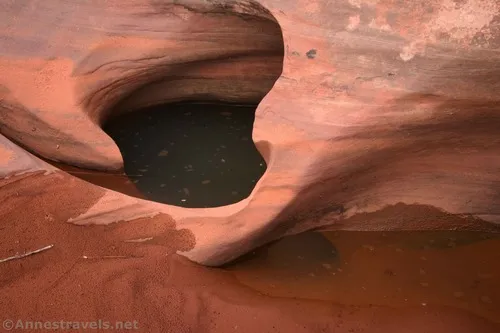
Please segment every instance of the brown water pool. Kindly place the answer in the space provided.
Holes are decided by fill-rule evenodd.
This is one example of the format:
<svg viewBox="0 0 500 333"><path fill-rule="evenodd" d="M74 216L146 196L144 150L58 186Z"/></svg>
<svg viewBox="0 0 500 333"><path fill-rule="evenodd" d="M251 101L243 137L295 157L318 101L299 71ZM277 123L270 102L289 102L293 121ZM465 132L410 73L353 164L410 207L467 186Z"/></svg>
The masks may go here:
<svg viewBox="0 0 500 333"><path fill-rule="evenodd" d="M424 307L431 305L444 305L463 309L500 323L500 235L474 232L367 232L327 231L323 232L310 232L285 238L257 250L226 266L240 282L266 295L277 297L324 300L342 304L365 305L369 304L396 307L416 305Z"/></svg>

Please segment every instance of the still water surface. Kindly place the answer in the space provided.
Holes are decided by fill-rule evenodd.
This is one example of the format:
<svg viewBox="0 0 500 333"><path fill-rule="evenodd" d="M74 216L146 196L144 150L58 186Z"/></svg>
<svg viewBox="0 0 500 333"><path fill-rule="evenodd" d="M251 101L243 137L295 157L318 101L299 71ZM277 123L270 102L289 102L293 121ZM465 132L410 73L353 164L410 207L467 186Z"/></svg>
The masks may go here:
<svg viewBox="0 0 500 333"><path fill-rule="evenodd" d="M392 307L442 305L464 309L500 323L500 235L491 233L446 231L404 232L376 232L326 231L322 232L310 232L285 238L255 251L226 266L244 284L267 295L278 297L324 300L342 304L365 305L386 305Z"/></svg>

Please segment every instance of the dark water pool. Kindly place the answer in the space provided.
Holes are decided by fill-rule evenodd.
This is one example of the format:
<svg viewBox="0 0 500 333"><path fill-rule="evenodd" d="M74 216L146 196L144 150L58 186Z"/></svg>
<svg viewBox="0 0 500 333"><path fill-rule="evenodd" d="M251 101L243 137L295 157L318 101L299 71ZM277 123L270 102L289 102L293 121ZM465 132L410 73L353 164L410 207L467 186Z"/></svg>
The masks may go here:
<svg viewBox="0 0 500 333"><path fill-rule="evenodd" d="M185 207L215 207L235 203L247 197L266 169L265 162L252 141L252 131L256 107L214 104L188 104L184 103L158 106L123 115L111 120L103 129L114 139L120 149L125 163L125 172L130 183L127 194L138 196L150 200ZM123 178L114 178L118 182L123 182Z"/></svg>

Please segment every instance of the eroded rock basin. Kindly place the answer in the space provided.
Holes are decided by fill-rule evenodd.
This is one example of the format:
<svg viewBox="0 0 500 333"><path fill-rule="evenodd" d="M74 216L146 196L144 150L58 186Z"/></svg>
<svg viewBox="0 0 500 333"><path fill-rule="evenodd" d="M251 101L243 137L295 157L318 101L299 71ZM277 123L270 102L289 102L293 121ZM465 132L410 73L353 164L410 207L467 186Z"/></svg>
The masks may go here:
<svg viewBox="0 0 500 333"><path fill-rule="evenodd" d="M316 302L323 305L334 304L351 309L389 308L396 312L407 309L418 319L424 314L445 322L448 315L441 312L446 308L463 320L471 316L498 328L500 309L500 236L493 233L460 231L378 232L330 231L326 230L289 236L260 248L220 268L210 269L186 263L170 257L169 262L183 278L189 279L184 271L196 269L198 275L196 284L200 289L220 293L222 287L231 290L231 296L248 301L247 293L265 298L261 308L269 307L270 299L281 299L284 303L295 302L300 309ZM153 108L123 116L110 122L110 126L105 128L121 149L125 163L125 173L121 175L63 167L70 173L92 183L141 198L186 207L204 207L222 205L243 199L250 193L255 183L265 170L265 163L250 139L255 108L249 106L190 104L179 104ZM138 259L130 255L130 250L121 253L115 249L109 253L93 254L97 264L105 261L115 266L122 260ZM345 322L341 309L335 318L339 331L355 329ZM171 235L163 240L171 242L183 237ZM213 279L214 285L208 287L204 280ZM143 248L140 257L152 255ZM357 327L363 326L362 318L358 318ZM165 247L161 243L153 243L155 247ZM138 248L151 246L137 243ZM280 324L275 324L276 331L280 331ZM251 291L242 292L247 286ZM170 282L163 287L171 288ZM245 327L235 323L234 327Z"/></svg>
<svg viewBox="0 0 500 333"><path fill-rule="evenodd" d="M308 232L293 236L289 236L260 248L215 271L230 273L237 283L249 287L261 295L290 299L329 302L351 306L385 306L393 308L414 307L426 312L434 306L456 308L497 323L500 310L500 238L498 234L482 232L425 231L417 232L362 232L325 230L321 232ZM150 108L113 119L105 129L120 147L125 163L125 172L120 175L61 166L68 172L89 182L133 196L164 203L187 207L205 207L229 204L247 197L265 170L265 163L251 140L255 106L245 106L197 103L182 103Z"/></svg>

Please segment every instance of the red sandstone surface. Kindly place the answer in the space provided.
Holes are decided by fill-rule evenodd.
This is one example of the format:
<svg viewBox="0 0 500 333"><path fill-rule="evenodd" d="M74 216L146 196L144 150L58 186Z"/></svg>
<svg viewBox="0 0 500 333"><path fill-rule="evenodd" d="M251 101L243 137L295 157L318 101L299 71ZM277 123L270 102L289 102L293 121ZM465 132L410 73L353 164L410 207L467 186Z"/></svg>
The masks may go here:
<svg viewBox="0 0 500 333"><path fill-rule="evenodd" d="M37 314L45 319L64 317L138 320L146 331L271 331L279 326L279 331L392 332L499 332L498 324L453 309L391 309L384 307L348 307L317 302L303 303L261 296L241 287L227 274L199 267L172 254L177 252L200 264L220 265L276 238L323 226L353 230L399 230L454 229L499 231L500 177L499 96L500 3L494 0L435 0L408 2L385 0L285 1L278 0L188 1L23 1L2 1L0 8L0 197L1 258L54 243L52 250L22 259L2 263L1 313L22 318ZM100 126L115 115L159 103L200 98L236 102L259 102L252 138L269 166L249 198L230 206L206 209L186 209L135 198L78 180L35 157L91 169L118 170L124 165L117 146Z"/></svg>

